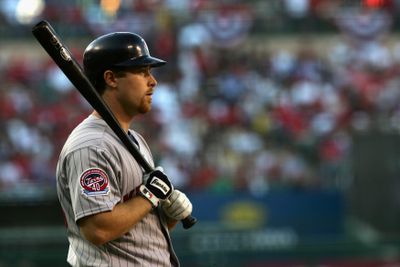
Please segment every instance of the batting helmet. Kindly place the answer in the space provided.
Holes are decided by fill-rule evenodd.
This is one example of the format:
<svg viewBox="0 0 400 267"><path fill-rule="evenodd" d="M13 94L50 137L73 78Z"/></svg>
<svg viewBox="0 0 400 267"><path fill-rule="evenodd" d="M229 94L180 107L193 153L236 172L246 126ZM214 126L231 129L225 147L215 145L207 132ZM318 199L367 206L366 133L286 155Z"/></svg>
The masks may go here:
<svg viewBox="0 0 400 267"><path fill-rule="evenodd" d="M145 66L158 67L164 65L165 61L151 56L146 43L142 37L134 33L126 32L115 32L100 36L87 46L83 55L83 65L85 72L91 72L101 70L105 70L114 67L141 67Z"/></svg>
<svg viewBox="0 0 400 267"><path fill-rule="evenodd" d="M86 48L84 52L83 61L84 70L91 81L95 80L98 75L102 75L105 70L118 67L122 68L141 67L145 66L158 67L164 65L165 61L151 56L145 40L138 34L127 32L115 32L100 36L90 43Z"/></svg>

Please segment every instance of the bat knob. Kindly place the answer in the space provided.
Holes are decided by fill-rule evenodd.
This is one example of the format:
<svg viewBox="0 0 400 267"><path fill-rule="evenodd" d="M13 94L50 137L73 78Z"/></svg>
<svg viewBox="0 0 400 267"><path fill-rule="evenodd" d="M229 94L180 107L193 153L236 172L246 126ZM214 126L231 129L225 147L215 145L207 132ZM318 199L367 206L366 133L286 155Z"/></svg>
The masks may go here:
<svg viewBox="0 0 400 267"><path fill-rule="evenodd" d="M189 215L189 216L182 220L182 224L184 229L188 229L192 227L193 225L197 223L197 219L191 215Z"/></svg>

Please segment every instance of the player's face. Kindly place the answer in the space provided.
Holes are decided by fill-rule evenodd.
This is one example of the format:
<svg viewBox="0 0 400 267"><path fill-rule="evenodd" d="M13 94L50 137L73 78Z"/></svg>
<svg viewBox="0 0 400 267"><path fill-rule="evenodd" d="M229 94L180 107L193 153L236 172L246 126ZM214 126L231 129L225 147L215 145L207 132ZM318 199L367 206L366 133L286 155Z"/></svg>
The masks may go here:
<svg viewBox="0 0 400 267"><path fill-rule="evenodd" d="M151 67L142 67L144 68L135 69L127 71L126 72L125 76L118 78L118 92L117 97L122 109L127 115L132 116L138 114L142 114L146 113L151 110L152 96L154 88L157 84L157 82L151 72Z"/></svg>

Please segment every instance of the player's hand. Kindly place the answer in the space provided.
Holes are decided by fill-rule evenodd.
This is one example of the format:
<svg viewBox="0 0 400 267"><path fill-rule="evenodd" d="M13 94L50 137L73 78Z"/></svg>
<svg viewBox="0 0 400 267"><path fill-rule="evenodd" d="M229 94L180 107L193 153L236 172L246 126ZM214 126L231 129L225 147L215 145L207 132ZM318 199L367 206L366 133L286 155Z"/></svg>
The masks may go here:
<svg viewBox="0 0 400 267"><path fill-rule="evenodd" d="M192 213L192 204L186 195L178 190L174 190L167 200L162 202L162 207L166 215L171 218L178 221L182 220L187 217Z"/></svg>
<svg viewBox="0 0 400 267"><path fill-rule="evenodd" d="M157 167L155 170L145 175L144 179L144 183L139 187L139 191L141 195L150 201L153 207L157 207L159 205L159 201L168 199L168 198L174 190L174 188L166 174L163 172L161 167Z"/></svg>

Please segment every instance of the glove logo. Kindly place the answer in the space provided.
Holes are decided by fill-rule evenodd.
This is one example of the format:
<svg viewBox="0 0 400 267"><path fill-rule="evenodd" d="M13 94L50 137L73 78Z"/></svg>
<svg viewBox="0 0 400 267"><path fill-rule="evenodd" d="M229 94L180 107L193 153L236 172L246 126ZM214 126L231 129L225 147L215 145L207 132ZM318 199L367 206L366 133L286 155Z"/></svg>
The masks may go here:
<svg viewBox="0 0 400 267"><path fill-rule="evenodd" d="M157 178L154 178L151 182L150 184L161 191L162 192L166 195L170 190L170 188L166 183L161 180Z"/></svg>
<svg viewBox="0 0 400 267"><path fill-rule="evenodd" d="M82 188L82 193L83 193L88 196L101 195L107 195L109 191L109 180L106 174L102 169L96 168L90 168L83 172L80 178L80 184Z"/></svg>

